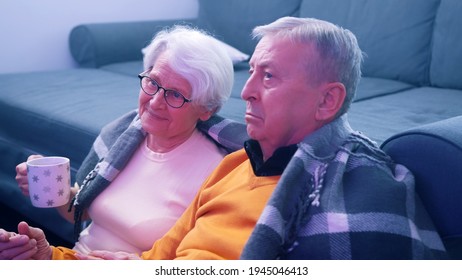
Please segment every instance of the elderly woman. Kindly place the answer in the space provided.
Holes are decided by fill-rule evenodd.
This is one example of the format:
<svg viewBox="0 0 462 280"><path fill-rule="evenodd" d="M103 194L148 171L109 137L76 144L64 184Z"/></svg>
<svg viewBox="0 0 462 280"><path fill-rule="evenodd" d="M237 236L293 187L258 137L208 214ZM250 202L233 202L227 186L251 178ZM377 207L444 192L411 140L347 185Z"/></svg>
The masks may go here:
<svg viewBox="0 0 462 280"><path fill-rule="evenodd" d="M144 59L144 72L139 75L141 85L138 110L130 113L103 128L77 175L78 187L74 188L75 197L73 201L76 229L79 239L72 251L66 248L23 245L19 241L8 246L6 242L0 242L0 254L5 258L11 257L41 259L49 259L53 255L65 255L76 251L83 254L96 250L120 251L138 253L146 250L172 226L192 200L201 184L222 159L227 152L238 148L220 146L198 130L197 124L208 119L219 110L230 95L233 78L233 68L230 56L218 45L216 40L200 31L188 27L179 26L162 31L155 36L151 44L147 47ZM17 165L17 181L24 194L28 192L26 164ZM33 236L31 229L23 222L18 225L19 234ZM81 232L80 223L88 216L92 222ZM7 233L3 231L4 241Z"/></svg>

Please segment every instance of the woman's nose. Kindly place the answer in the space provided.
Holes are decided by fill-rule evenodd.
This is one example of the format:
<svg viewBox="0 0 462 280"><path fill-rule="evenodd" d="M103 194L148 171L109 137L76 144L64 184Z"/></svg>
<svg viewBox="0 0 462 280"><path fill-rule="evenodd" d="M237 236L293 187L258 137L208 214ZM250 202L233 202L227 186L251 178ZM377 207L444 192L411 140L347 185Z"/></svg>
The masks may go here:
<svg viewBox="0 0 462 280"><path fill-rule="evenodd" d="M159 89L157 93L151 97L150 105L151 104L158 106L161 105L166 105L165 99L164 96L164 91L161 89Z"/></svg>

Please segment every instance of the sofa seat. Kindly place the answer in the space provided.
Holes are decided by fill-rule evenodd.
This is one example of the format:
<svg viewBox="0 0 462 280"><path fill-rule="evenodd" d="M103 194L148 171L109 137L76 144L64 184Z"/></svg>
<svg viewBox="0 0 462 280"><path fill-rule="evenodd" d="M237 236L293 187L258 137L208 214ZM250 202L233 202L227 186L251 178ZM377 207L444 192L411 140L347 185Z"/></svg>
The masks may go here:
<svg viewBox="0 0 462 280"><path fill-rule="evenodd" d="M354 101L355 102L371 99L382 96L389 95L404 91L416 87L410 84L397 80L388 79L372 77L362 77L359 84Z"/></svg>
<svg viewBox="0 0 462 280"><path fill-rule="evenodd" d="M462 115L462 90L448 89L444 89L432 87L420 87L393 94L353 103L349 115L350 120L352 127L363 132L373 140L380 143L397 133L419 126Z"/></svg>
<svg viewBox="0 0 462 280"><path fill-rule="evenodd" d="M100 67L99 69L132 77L137 77L137 75L143 72L143 64L141 60L137 60L135 61L121 62L117 63L113 63Z"/></svg>
<svg viewBox="0 0 462 280"><path fill-rule="evenodd" d="M0 103L0 117L3 121L0 134L4 139L8 139L32 151L42 154L67 156L77 169L102 126L124 113L137 107L139 88L138 78L108 72L95 69L72 69L50 72L44 72L24 74L8 74L0 75L0 82L2 93L2 99Z"/></svg>

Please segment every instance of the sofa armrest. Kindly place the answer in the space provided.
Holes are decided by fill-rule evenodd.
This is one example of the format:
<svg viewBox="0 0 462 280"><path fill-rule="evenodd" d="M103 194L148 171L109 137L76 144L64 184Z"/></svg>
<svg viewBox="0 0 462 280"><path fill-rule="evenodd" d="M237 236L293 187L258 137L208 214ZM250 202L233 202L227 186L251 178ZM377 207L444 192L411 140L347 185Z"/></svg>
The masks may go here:
<svg viewBox="0 0 462 280"><path fill-rule="evenodd" d="M416 191L419 195L442 238L448 252L453 258L462 258L462 137L462 116L459 116L418 127L396 135L386 140L382 145L383 150L389 154L396 162L404 165L415 175Z"/></svg>
<svg viewBox="0 0 462 280"><path fill-rule="evenodd" d="M73 28L69 36L69 45L70 51L74 59L81 67L92 68L97 68L105 65L114 63L138 60L142 60L142 56L141 49L149 44L154 35L163 28L177 24L195 24L195 19L157 20L151 21L129 22L100 23L82 24Z"/></svg>

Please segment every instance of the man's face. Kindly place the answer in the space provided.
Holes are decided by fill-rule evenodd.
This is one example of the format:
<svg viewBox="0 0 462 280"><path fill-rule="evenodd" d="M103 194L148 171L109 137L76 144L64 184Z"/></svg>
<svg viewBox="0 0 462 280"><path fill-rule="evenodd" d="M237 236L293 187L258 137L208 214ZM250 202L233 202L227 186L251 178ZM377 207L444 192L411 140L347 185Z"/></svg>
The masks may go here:
<svg viewBox="0 0 462 280"><path fill-rule="evenodd" d="M321 126L320 122L316 118L316 113L321 98L321 86L311 83L306 68L306 63L313 63L310 58L317 56L310 45L293 43L286 39L265 37L258 43L250 62L250 76L243 89L241 96L247 103L245 119L249 136L259 142L266 160L275 150L280 147L298 143L307 135ZM310 56L305 55L311 52Z"/></svg>

